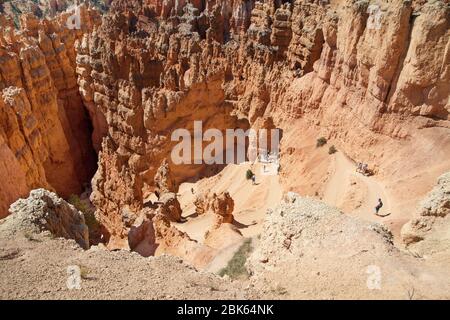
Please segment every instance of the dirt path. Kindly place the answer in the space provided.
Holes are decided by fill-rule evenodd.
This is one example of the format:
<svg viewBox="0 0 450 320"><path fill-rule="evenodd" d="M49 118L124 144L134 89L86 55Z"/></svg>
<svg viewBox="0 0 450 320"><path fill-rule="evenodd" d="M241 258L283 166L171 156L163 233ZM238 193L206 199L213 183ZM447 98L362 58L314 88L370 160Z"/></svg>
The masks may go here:
<svg viewBox="0 0 450 320"><path fill-rule="evenodd" d="M200 242L204 241L205 232L209 230L214 222L214 217L210 214L206 214L198 217L195 212L194 200L198 194L204 194L210 192L220 193L225 191L229 192L234 201L235 206L233 214L235 218L236 224L243 237L238 240L234 239L230 239L230 243L220 250L210 264L206 269L211 272L218 272L225 266L239 248L244 240L256 236L261 232L267 209L275 206L281 201L282 195L282 189L279 182L279 176L276 174L264 174L264 165L259 163L253 164L248 162L238 165L230 164L216 176L203 179L195 183L183 183L179 189L179 199L183 214L187 221L183 223L179 223L175 224L177 228L186 233L192 238ZM256 174L256 185L252 185L251 180L246 180L246 173L249 168ZM273 172L267 164L265 173Z"/></svg>
<svg viewBox="0 0 450 320"><path fill-rule="evenodd" d="M387 194L383 185L373 176L365 176L356 172L356 163L340 152L333 155L334 159L330 174L330 178L325 188L323 199L326 203L337 207L352 215L354 215L370 221L384 222L395 217L391 211L391 204L389 195ZM379 198L382 198L383 206L379 212L380 217L374 214L377 203Z"/></svg>
<svg viewBox="0 0 450 320"><path fill-rule="evenodd" d="M183 217L187 218L187 222L176 225L179 229L185 232L198 241L203 241L204 233L209 229L213 222L212 216L208 215L204 215L199 217L195 215L195 207L193 203L197 194L203 194L207 192L214 192L218 193L228 191L233 199L235 204L235 208L233 213L239 227L240 231L244 237L252 237L261 232L264 219L267 209L278 204L282 197L282 191L279 181L278 175L262 175L262 164L251 164L247 162L239 165L230 164L224 170L214 177L203 179L195 183L185 183L180 186L179 193L179 199L183 212ZM249 168L256 174L256 185L252 185L251 180L246 180L246 172ZM194 193L190 190L194 188Z"/></svg>

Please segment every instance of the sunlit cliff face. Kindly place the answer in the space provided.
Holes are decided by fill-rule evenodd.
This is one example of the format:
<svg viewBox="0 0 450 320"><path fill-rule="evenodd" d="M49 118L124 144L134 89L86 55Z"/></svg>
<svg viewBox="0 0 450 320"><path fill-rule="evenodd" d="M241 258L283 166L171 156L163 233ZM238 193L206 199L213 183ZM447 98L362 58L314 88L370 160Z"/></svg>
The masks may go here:
<svg viewBox="0 0 450 320"><path fill-rule="evenodd" d="M173 163L171 155L176 142L170 138L175 130L186 129L193 134L195 121L201 121L205 130L280 128L284 134L281 143L281 176L284 189L321 196L329 158L315 161L315 155L302 147L321 136L333 140L337 148L354 160L368 162L388 187L395 185L392 192L398 207L411 208L442 172L448 169L449 75L448 49L449 29L448 8L441 0L424 6L418 2L382 3L375 7L364 2L338 1L190 1L119 1L112 2L110 11L101 18L94 9L81 8L75 20L80 22L79 28L67 28L67 22L77 11L65 13L51 21L41 22L31 16L22 16L22 32L14 34L11 22L2 19L0 82L3 92L0 104L5 125L0 133L4 163L0 176L12 181L1 199L4 215L10 202L39 186L54 190L65 197L82 191L83 184L93 178L91 199L106 237L119 246L128 245L128 231L145 208L146 199L155 192L176 192L182 182L217 174L224 166L192 163L180 165ZM419 183L425 187L406 192L407 186ZM292 175L308 171L302 180ZM95 163L98 152L98 169Z"/></svg>

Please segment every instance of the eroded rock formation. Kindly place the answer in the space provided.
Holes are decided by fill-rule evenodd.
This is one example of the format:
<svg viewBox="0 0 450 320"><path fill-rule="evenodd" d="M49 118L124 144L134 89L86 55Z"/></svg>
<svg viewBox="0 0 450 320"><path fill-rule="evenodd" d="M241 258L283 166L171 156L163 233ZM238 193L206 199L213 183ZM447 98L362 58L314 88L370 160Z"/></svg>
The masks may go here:
<svg viewBox="0 0 450 320"><path fill-rule="evenodd" d="M96 208L96 215L113 247L127 247L130 228L160 221L180 221L181 213L175 195L181 182L217 173L221 166L208 166L194 158L192 164L175 165L170 157L174 146L171 136L175 129L185 129L192 134L195 120L203 122L203 130L209 129L276 127L289 131L294 125L318 133L336 141L340 149L352 158L373 163L374 171L392 182L401 181L397 194L405 193L405 185L418 181L427 185L444 170L450 169L447 155L450 150L449 120L450 62L450 10L445 1L380 1L378 10L370 9L368 1L337 0L333 1L296 0L292 1L216 1L136 1L115 0L102 22L94 11L82 8L82 31L69 32L62 26L70 13L66 13L53 21L40 21L27 14L21 18L22 30L15 33L11 22L1 17L0 56L1 121L6 124L0 130L0 177L16 183L0 194L3 206L37 186L49 188L64 196L78 192L93 170L85 107L92 124L92 145L99 154L98 169L92 181L92 201ZM324 176L317 177L310 188L296 185L297 181L288 175L289 168L309 155L297 156L295 149L299 136L284 140L281 168L284 182L298 193L316 192ZM404 159L413 152L418 156L414 160L402 165L401 169L416 173L405 176L399 169L395 156ZM146 202L152 192L162 199L160 204ZM428 167L438 168L424 178L418 178ZM232 221L231 213L220 218L226 222ZM11 175L8 168L21 168Z"/></svg>
<svg viewBox="0 0 450 320"><path fill-rule="evenodd" d="M102 12L106 11L112 0L44 0L34 1L12 0L0 0L0 11L14 20L15 24L20 25L19 21L22 14L32 14L39 18L52 18L60 13L72 8L78 4L82 4L83 3L88 6L94 7Z"/></svg>
<svg viewBox="0 0 450 320"><path fill-rule="evenodd" d="M81 16L84 27L80 30L68 30L64 23L66 14L52 21L45 20L41 21L31 15L22 15L21 20L21 31L15 32L11 21L2 15L0 19L1 30L0 35L0 113L1 125L0 129L2 157L0 159L0 177L6 181L16 181L12 184L3 186L0 195L0 217L6 216L9 205L19 197L24 196L33 188L41 187L56 191L65 198L74 193L81 193L83 183L88 182L92 176L95 169L95 154L92 148L88 116L79 93L77 84L74 41L92 26L97 17L95 12L82 7Z"/></svg>
<svg viewBox="0 0 450 320"><path fill-rule="evenodd" d="M417 130L428 127L427 134L443 136L442 144L448 147L449 113L449 8L442 0L423 4L416 1L380 2L381 19L374 20L368 1L278 1L126 1L116 0L99 28L84 36L78 47L78 80L84 101L91 112L98 149L101 145L99 168L94 178L92 199L97 208L97 216L112 231L123 227L123 207L128 209L133 221L137 216L148 194L158 189L155 176L163 160L168 159L168 170L176 177L169 186L176 189L180 182L204 175L205 165L173 165L170 160L170 153L174 144L169 137L175 128L185 128L192 133L193 120L202 120L206 126L219 129L254 126L262 118L271 116L276 127L287 128L297 119L306 127L320 131L339 142L342 150L353 158L372 161L379 173L392 174L397 170L379 147L389 145L396 152L407 152L404 141L414 141L417 154L427 154L422 139L428 139ZM431 165L445 162L444 152L431 159ZM400 175L393 174L391 179L400 179ZM102 145L99 138L105 135Z"/></svg>
<svg viewBox="0 0 450 320"><path fill-rule="evenodd" d="M170 137L175 129L186 129L195 143L200 138L192 135L195 121L203 121L203 130L214 128L222 132L230 128L279 128L292 133L282 143L281 172L285 185L302 194L318 190L326 173L313 156L295 151L306 130L314 139L320 135L335 142L341 151L353 159L370 162L378 178L391 182L400 207L405 211L437 175L449 170L450 134L450 9L446 1L379 1L379 7L370 9L370 1L338 0L325 1L315 0L237 0L227 1L115 0L101 22L96 12L83 6L81 10L81 30L68 30L64 26L71 13L67 12L50 21L24 15L20 18L21 30L15 32L12 20L0 15L0 176L5 186L0 193L0 218L9 203L36 187L45 187L64 196L79 192L95 169L93 148L99 155L98 168L92 181L92 199L107 249L128 249L144 256L175 255L203 269L224 246L242 241L242 235L234 224L234 202L228 193L207 195L196 199L197 214L213 213L215 222L201 244L175 226L183 221L177 195L180 183L216 173L223 167L216 165L208 166L195 156L192 164L175 165L171 156L175 143ZM294 297L405 297L404 287L417 280L417 270L428 265L392 246L392 236L384 227L348 217L322 203L300 197L292 191L281 205L267 216L259 247L248 263L253 283L262 297L271 297L276 292ZM13 214L0 227L8 229L12 220L26 225L29 218L37 220L32 225L48 229L58 236L77 239L84 248L89 244L82 215L51 193L39 190L27 201L23 199L11 207ZM448 213L448 177L444 175L417 218L404 227L403 238L419 255L440 252L431 246L436 239L448 250ZM424 277L414 284L423 297L448 298L448 271L442 268L431 283ZM363 291L368 266L380 268L396 281L386 281L386 291ZM300 179L289 171L309 161L324 172L308 186L297 184ZM56 14L66 1L52 1L48 2ZM280 280L280 285L274 288L266 286ZM432 243L423 249L416 245ZM330 282L339 284L330 289ZM150 201L154 193L158 200Z"/></svg>
<svg viewBox="0 0 450 320"><path fill-rule="evenodd" d="M219 227L223 223L233 223L234 221L233 213L234 207L234 202L229 193L225 192L220 194L213 193L211 194L201 195L197 197L194 203L196 208L196 213L200 215L209 213L214 214L215 220L215 227Z"/></svg>
<svg viewBox="0 0 450 320"><path fill-rule="evenodd" d="M450 249L449 248L450 237L449 233L450 219L450 173L446 173L439 178L436 186L427 195L419 205L419 209L416 213L413 219L403 226L401 231L402 239L406 245L413 247L418 242L425 240L424 242L416 245L418 251L422 254L430 254Z"/></svg>
<svg viewBox="0 0 450 320"><path fill-rule="evenodd" d="M216 252L210 247L197 242L171 224L171 216L167 211L174 208L168 208L166 204L162 204L156 209L144 208L139 214L138 218L133 220L133 225L123 229L122 231L126 236L127 241L120 240L124 237L113 236L109 242L108 249L129 249L135 251L144 256L158 256L164 254L168 254L180 257L191 264L199 268L204 268L212 259Z"/></svg>
<svg viewBox="0 0 450 320"><path fill-rule="evenodd" d="M25 199L20 199L11 205L9 210L11 214L3 223L2 226L4 232L17 232L21 230L28 233L31 238L33 233L39 233L46 230L50 232L53 236L66 238L75 240L83 249L89 249L89 233L87 225L85 223L84 215L80 212L72 205L60 198L55 194L44 189L37 189L30 192L29 197Z"/></svg>

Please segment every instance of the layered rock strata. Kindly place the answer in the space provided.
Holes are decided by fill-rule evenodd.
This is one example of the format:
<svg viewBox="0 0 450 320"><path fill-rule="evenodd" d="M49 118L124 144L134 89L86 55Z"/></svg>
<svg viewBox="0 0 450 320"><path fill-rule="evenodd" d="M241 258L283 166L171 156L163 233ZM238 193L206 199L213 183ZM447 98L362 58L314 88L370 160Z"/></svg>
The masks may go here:
<svg viewBox="0 0 450 320"><path fill-rule="evenodd" d="M274 126L289 131L294 123L334 140L342 151L352 158L372 163L376 173L392 182L400 182L396 196L401 197L409 183L420 182L429 187L437 175L450 168L446 154L450 150L449 121L449 31L449 8L445 1L411 1L395 2L381 1L375 9L368 1L312 1L308 0L284 1L131 1L115 0L100 26L76 34L76 72L80 96L92 119L94 148L99 152L99 167L93 180L92 201L97 209L96 214L112 241L125 242L130 227L145 208L149 194L175 192L181 182L216 173L221 167L195 163L175 166L170 155L175 144L170 137L175 129L187 129L193 142L193 122L203 121L203 130L257 127L269 117ZM23 17L24 31L17 36L6 27L0 41L9 51L4 53L1 78L9 106L18 104L20 94L7 88L13 85L28 92L38 85L32 82L48 74L61 107L56 108L61 119L61 109L80 111L69 104L80 99L77 93L70 94L74 82L66 62L74 66L75 54L68 44L66 51L67 60L59 54L60 68L56 67L50 48L59 48L57 39L45 35L54 34L67 38L65 43L72 43L67 32L60 33L54 23L40 23L29 17ZM14 164L25 168L16 178L20 182L6 197L10 198L37 184L54 188L63 194L77 190L81 168L63 152L65 144L73 148L85 138L72 139L68 131L73 128L72 121L60 121L61 130L49 139L43 133L54 121L39 119L41 137L34 133L28 144L30 149L42 140L46 147L38 150L59 150L54 154L38 156L42 160ZM284 182L300 193L316 191L317 187L298 187L288 174L290 165L297 163L294 138L284 141L281 167ZM16 154L24 143L4 133L3 138L11 152L2 147L5 158ZM28 63L33 73L22 77L17 73L19 63L39 56L40 49L43 57ZM393 159L406 157L415 151L415 160L402 165L402 171ZM20 46L14 37L20 37L25 45L35 38L39 45ZM428 170L427 166L435 168L426 178L416 178ZM67 181L61 182L59 170L63 167ZM27 97L32 110L39 100ZM48 71L39 69L45 60ZM68 143L57 140L64 135ZM410 194L413 199L423 191ZM27 120L30 127L33 132L32 120ZM9 58L14 52L18 58Z"/></svg>
<svg viewBox="0 0 450 320"><path fill-rule="evenodd" d="M78 79L84 100L93 114L94 130L106 138L101 145L99 168L94 179L92 199L97 208L97 214L110 230L117 229L111 222L122 224L122 208L127 207L137 216L148 194L159 189L154 177L163 160L168 158L170 170L175 178L173 188L188 179L201 177L209 167L204 165L180 166L170 162L170 153L174 144L170 138L174 129L185 128L192 133L193 120L201 120L207 126L219 129L254 126L261 118L271 116L276 127L289 128L295 119L339 142L344 152L353 158L371 161L379 173L388 175L396 170L394 164L379 150L379 146L389 146L398 153L411 151L405 142L411 141L419 155L427 154L422 141L430 135L439 136L445 149L449 147L449 8L442 0L423 4L415 1L391 2L382 1L374 12L367 1L295 1L283 3L279 1L190 1L118 1L114 2L101 27L84 37L78 47ZM446 163L442 152L431 160L432 164ZM391 179L401 179L400 175L392 174Z"/></svg>
<svg viewBox="0 0 450 320"><path fill-rule="evenodd" d="M69 12L54 20L39 20L31 15L22 15L20 32L15 31L11 21L2 15L0 21L2 28L0 34L0 117L1 121L0 134L0 149L3 156L0 159L0 178L16 182L4 187L0 193L0 217L6 216L8 205L19 197L24 196L33 188L41 187L57 191L60 196L67 197L73 193L80 194L84 183L89 182L96 167L95 156L91 142L89 117L83 104L78 88L75 70L76 65L74 43L85 31L93 27L93 21L99 21L95 12L82 7L80 11L83 27L79 30L68 30L64 25Z"/></svg>

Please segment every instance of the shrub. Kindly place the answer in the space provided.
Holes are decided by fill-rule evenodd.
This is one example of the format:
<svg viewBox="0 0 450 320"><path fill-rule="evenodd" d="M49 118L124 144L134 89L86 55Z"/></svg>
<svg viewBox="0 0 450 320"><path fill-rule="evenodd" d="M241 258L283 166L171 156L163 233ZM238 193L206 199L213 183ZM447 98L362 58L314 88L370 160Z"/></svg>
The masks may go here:
<svg viewBox="0 0 450 320"><path fill-rule="evenodd" d="M35 11L35 15L39 18L43 18L44 16L44 14L40 7L37 7Z"/></svg>
<svg viewBox="0 0 450 320"><path fill-rule="evenodd" d="M95 216L94 212L89 212L84 214L85 220L86 225L88 226L89 230L95 230L99 228L100 226L100 225Z"/></svg>
<svg viewBox="0 0 450 320"><path fill-rule="evenodd" d="M27 231L24 233L24 237L29 241L34 242L41 242L35 238L31 232Z"/></svg>
<svg viewBox="0 0 450 320"><path fill-rule="evenodd" d="M249 180L251 179L254 174L252 171L253 170L248 169L246 172L246 179Z"/></svg>
<svg viewBox="0 0 450 320"><path fill-rule="evenodd" d="M103 1L97 0L92 0L93 5L102 13L106 13L104 12L108 11L108 8Z"/></svg>
<svg viewBox="0 0 450 320"><path fill-rule="evenodd" d="M279 295L284 295L288 293L287 289L278 284L277 287L271 289L272 292Z"/></svg>
<svg viewBox="0 0 450 320"><path fill-rule="evenodd" d="M324 146L327 142L327 139L323 137L320 137L318 140L317 138L316 147L320 147Z"/></svg>
<svg viewBox="0 0 450 320"><path fill-rule="evenodd" d="M90 279L89 275L90 273L90 269L87 267L83 265L80 265L80 277L84 280L88 280Z"/></svg>
<svg viewBox="0 0 450 320"><path fill-rule="evenodd" d="M246 239L244 242L228 263L226 267L219 271L220 276L228 275L232 279L236 279L240 277L245 277L246 279L249 275L245 266L245 263L248 257L252 250L251 239Z"/></svg>
<svg viewBox="0 0 450 320"><path fill-rule="evenodd" d="M333 145L329 147L329 149L328 153L331 155L337 152L337 150L334 145Z"/></svg>
<svg viewBox="0 0 450 320"><path fill-rule="evenodd" d="M79 211L83 213L85 220L86 225L88 226L89 230L93 230L97 229L100 225L96 218L93 210L76 195L72 194L67 201L71 204Z"/></svg>

